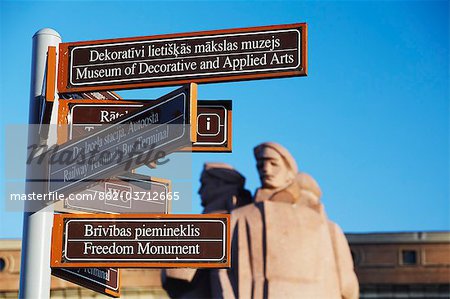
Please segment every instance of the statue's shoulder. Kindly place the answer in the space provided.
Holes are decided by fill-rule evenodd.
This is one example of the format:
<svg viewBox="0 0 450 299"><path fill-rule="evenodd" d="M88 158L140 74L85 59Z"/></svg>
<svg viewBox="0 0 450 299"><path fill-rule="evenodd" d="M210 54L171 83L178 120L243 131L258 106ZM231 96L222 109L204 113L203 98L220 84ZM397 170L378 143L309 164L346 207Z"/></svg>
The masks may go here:
<svg viewBox="0 0 450 299"><path fill-rule="evenodd" d="M233 210L231 213L232 217L235 218L240 218L248 216L258 212L259 210L260 212L260 207L262 203L251 203Z"/></svg>
<svg viewBox="0 0 450 299"><path fill-rule="evenodd" d="M344 235L343 231L340 226L336 223L328 219L328 223L330 231L331 234L335 234Z"/></svg>
<svg viewBox="0 0 450 299"><path fill-rule="evenodd" d="M233 215L241 215L249 212L255 209L255 205L252 203L251 203L233 210L231 213Z"/></svg>

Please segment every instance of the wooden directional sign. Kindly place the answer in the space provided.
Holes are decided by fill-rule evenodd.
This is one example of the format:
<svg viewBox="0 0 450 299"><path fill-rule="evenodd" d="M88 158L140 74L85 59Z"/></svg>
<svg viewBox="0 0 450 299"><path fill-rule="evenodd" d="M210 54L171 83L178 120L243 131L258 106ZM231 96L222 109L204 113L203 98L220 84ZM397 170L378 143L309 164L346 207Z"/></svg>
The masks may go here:
<svg viewBox="0 0 450 299"><path fill-rule="evenodd" d="M172 193L170 180L162 179L131 173L127 174L122 175L103 181L77 193L68 198L64 199L64 208L70 210L77 210L98 213L140 213L163 214L169 214L172 200L178 200L178 193Z"/></svg>
<svg viewBox="0 0 450 299"><path fill-rule="evenodd" d="M133 100L129 101L97 100L82 99L74 100L66 100L60 99L58 110L58 143L60 144L72 139L87 135L102 127L102 125L112 122L118 118L138 110L147 105L151 105L152 101L148 100L141 101ZM232 152L232 102L229 100L217 100L211 101L199 100L197 106L197 129L196 127L197 141L184 151L203 152Z"/></svg>
<svg viewBox="0 0 450 299"><path fill-rule="evenodd" d="M105 124L109 124L130 113L135 112L147 105L151 105L152 101L126 101L87 99L60 99L58 109L58 145L69 140L76 139L89 134L100 128Z"/></svg>
<svg viewBox="0 0 450 299"><path fill-rule="evenodd" d="M51 258L51 266L59 268L64 267L103 267L136 268L151 267L156 268L179 267L195 267L224 268L230 266L230 214L184 215L116 214L61 214L54 217Z"/></svg>
<svg viewBox="0 0 450 299"><path fill-rule="evenodd" d="M196 104L197 93L195 84L191 84L158 99L153 106L128 114L117 120L112 124L85 137L65 143L49 156L48 163L48 192L66 193L78 190L89 185L94 181L103 180L146 164L162 159L165 155L190 145L196 141L196 131L191 129L196 127Z"/></svg>
<svg viewBox="0 0 450 299"><path fill-rule="evenodd" d="M117 298L120 297L120 269L116 268L52 268L52 275L53 275L81 286L85 287L102 294Z"/></svg>
<svg viewBox="0 0 450 299"><path fill-rule="evenodd" d="M307 27L305 23L296 24L198 32L105 40L65 43L59 45L59 55L58 91L64 93L68 92L110 90L177 85L192 82L200 83L245 80L281 77L302 76L307 75L307 55L306 51Z"/></svg>

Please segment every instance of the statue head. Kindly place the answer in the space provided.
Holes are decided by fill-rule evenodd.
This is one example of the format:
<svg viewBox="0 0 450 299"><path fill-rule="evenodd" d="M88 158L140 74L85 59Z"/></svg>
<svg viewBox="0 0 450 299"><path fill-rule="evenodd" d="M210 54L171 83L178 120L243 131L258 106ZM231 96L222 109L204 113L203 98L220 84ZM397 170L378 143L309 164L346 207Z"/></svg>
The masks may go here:
<svg viewBox="0 0 450 299"><path fill-rule="evenodd" d="M268 142L259 145L254 148L254 153L257 163L257 168L262 186L262 188L274 190L280 190L290 185L294 180L298 171L297 165L294 159L287 149L276 143Z"/></svg>
<svg viewBox="0 0 450 299"><path fill-rule="evenodd" d="M201 186L198 192L201 198L202 207L205 207L205 212L209 212L215 210L223 210L230 211L235 208L246 204L250 202L251 195L244 189L245 179L242 175L231 166L224 163L205 163L200 180Z"/></svg>

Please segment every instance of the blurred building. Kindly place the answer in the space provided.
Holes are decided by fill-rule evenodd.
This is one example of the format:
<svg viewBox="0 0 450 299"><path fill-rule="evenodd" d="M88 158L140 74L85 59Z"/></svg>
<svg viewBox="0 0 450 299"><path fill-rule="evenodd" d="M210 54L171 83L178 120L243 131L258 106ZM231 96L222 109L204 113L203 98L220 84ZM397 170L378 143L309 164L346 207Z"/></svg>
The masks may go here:
<svg viewBox="0 0 450 299"><path fill-rule="evenodd" d="M346 234L350 244L361 289L361 299L370 298L414 298L433 299L450 298L450 232L425 232L421 233L385 233L363 234ZM165 291L161 288L159 269L121 269L121 298L167 298ZM18 298L21 240L0 240L0 298ZM110 298L55 277L52 277L51 298Z"/></svg>
<svg viewBox="0 0 450 299"><path fill-rule="evenodd" d="M450 298L450 232L420 232L418 233L383 233L361 234L345 234L350 244L357 275L359 280L361 299L368 298L420 298L427 299Z"/></svg>

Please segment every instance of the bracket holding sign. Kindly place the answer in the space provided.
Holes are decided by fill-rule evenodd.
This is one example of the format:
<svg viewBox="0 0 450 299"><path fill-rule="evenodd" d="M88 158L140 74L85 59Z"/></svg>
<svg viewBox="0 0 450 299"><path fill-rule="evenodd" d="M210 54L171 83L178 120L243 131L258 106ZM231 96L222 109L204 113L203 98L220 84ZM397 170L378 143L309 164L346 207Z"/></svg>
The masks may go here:
<svg viewBox="0 0 450 299"><path fill-rule="evenodd" d="M48 46L47 61L47 70L46 74L45 95L46 101L53 102L54 100L56 88L55 86L56 78L56 47L52 46Z"/></svg>

